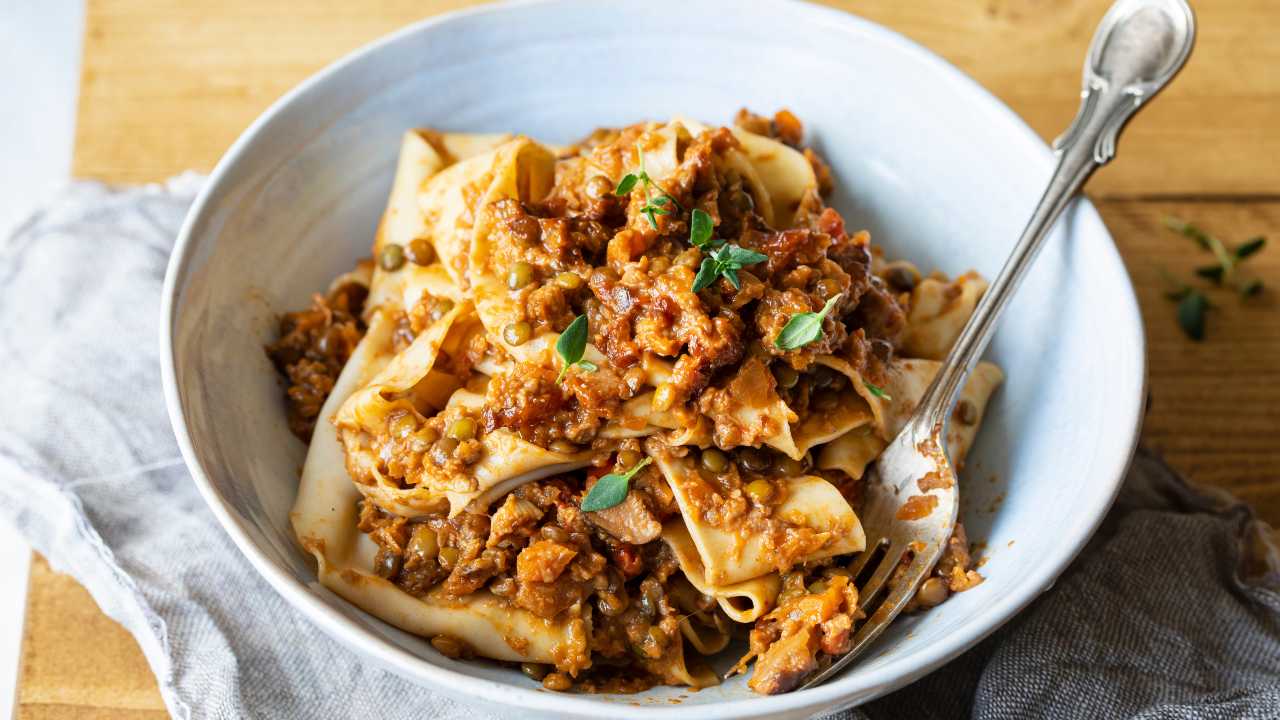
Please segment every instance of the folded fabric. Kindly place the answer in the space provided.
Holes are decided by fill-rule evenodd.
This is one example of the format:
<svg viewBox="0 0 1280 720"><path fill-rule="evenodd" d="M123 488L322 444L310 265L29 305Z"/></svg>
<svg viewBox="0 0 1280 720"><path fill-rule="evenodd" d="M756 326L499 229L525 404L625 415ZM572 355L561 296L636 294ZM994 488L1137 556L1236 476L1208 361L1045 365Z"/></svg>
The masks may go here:
<svg viewBox="0 0 1280 720"><path fill-rule="evenodd" d="M0 398L0 518L15 525L56 569L75 575L104 610L138 638L172 715L182 718L481 718L482 714L369 665L311 625L260 579L208 512L181 461L164 409L158 369L158 319L163 273L174 237L203 178L188 174L160 186L115 190L93 183L76 184L0 243L0 367ZM1052 590L979 646L924 680L840 717L913 718L1280 717L1280 556L1274 535L1247 507L1219 493L1191 487L1149 453L1140 451L1116 505L1093 541Z"/></svg>

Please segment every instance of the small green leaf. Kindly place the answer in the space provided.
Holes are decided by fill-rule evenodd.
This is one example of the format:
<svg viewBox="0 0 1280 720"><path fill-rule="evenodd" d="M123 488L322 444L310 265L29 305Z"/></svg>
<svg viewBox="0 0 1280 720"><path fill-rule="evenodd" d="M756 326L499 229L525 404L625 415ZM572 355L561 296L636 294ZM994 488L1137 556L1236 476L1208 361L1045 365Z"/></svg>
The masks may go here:
<svg viewBox="0 0 1280 720"><path fill-rule="evenodd" d="M700 248L704 248L710 244L714 230L712 220L709 214L700 209L694 209L691 214L690 231L690 243L695 247Z"/></svg>
<svg viewBox="0 0 1280 720"><path fill-rule="evenodd" d="M1204 336L1205 320L1205 314L1208 307L1208 302L1204 295L1192 289L1180 302L1177 311L1178 322L1185 334L1190 338L1196 341L1202 340Z"/></svg>
<svg viewBox="0 0 1280 720"><path fill-rule="evenodd" d="M603 510L614 506L624 501L628 493L630 480L641 470L652 462L651 458L645 457L632 468L622 473L610 473L600 478L591 489L580 505L581 511L588 512Z"/></svg>
<svg viewBox="0 0 1280 720"><path fill-rule="evenodd" d="M654 230L658 230L658 225L656 221L655 214L656 210L648 205L641 209L641 213L646 217L649 223Z"/></svg>
<svg viewBox="0 0 1280 720"><path fill-rule="evenodd" d="M1236 260L1242 260L1259 251L1265 247L1266 241L1266 237L1257 237L1243 243L1234 250L1234 256Z"/></svg>
<svg viewBox="0 0 1280 720"><path fill-rule="evenodd" d="M584 359L579 361L574 365L588 372L595 372L599 369L597 365L589 360Z"/></svg>
<svg viewBox="0 0 1280 720"><path fill-rule="evenodd" d="M579 315L574 319L557 340L555 347L563 362L563 366L557 378L558 384L570 368L580 363L584 354L589 334L588 321L585 315Z"/></svg>
<svg viewBox="0 0 1280 720"><path fill-rule="evenodd" d="M1220 265L1200 266L1194 270L1197 276L1211 280L1217 284L1221 284L1224 276L1224 268Z"/></svg>
<svg viewBox="0 0 1280 720"><path fill-rule="evenodd" d="M828 300L821 311L817 313L807 312L794 314L775 339L774 343L775 347L784 350L793 350L818 340L822 335L822 325L824 320L842 296L841 292Z"/></svg>
<svg viewBox="0 0 1280 720"><path fill-rule="evenodd" d="M741 282L737 272L745 266L763 262L768 257L760 253L733 245L726 244L712 251L703 261L692 285L692 291L697 292L713 284L717 277L723 276L737 289L741 289Z"/></svg>
<svg viewBox="0 0 1280 720"><path fill-rule="evenodd" d="M878 398L887 400L891 400L891 397L881 388L863 379L863 384L872 395Z"/></svg>
<svg viewBox="0 0 1280 720"><path fill-rule="evenodd" d="M659 195L652 200L652 204L659 206L665 206L670 199L667 195Z"/></svg>
<svg viewBox="0 0 1280 720"><path fill-rule="evenodd" d="M614 194L618 196L623 196L629 194L640 179L637 175L629 173L623 177L616 187Z"/></svg>
<svg viewBox="0 0 1280 720"><path fill-rule="evenodd" d="M693 292L699 292L714 283L719 274L716 262L710 257L703 258L703 260L691 288Z"/></svg>
<svg viewBox="0 0 1280 720"><path fill-rule="evenodd" d="M740 268L766 261L768 256L758 252L733 245L726 245L726 261Z"/></svg>

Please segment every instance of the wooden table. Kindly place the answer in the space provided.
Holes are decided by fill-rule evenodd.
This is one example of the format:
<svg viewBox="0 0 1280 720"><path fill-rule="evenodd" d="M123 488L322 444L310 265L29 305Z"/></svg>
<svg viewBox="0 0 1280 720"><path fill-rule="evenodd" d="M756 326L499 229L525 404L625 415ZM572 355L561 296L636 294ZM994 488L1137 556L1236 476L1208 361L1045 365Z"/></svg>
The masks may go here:
<svg viewBox="0 0 1280 720"><path fill-rule="evenodd" d="M1178 331L1173 304L1163 297L1157 264L1182 277L1206 259L1159 225L1162 215L1178 214L1233 242L1266 233L1280 243L1280 44L1273 38L1280 10L1273 0L1198 0L1201 36L1185 74L1125 133L1118 162L1100 171L1087 188L1120 246L1139 296L1147 332L1151 401L1142 439L1192 479L1227 489L1250 502L1274 524L1280 524L1280 321L1276 311L1280 276L1280 248L1270 248L1247 263L1269 288L1247 304L1223 293L1203 343L1191 343ZM74 171L79 177L131 183L159 180L189 167L208 171L241 130L281 94L332 59L425 15L474 4L473 0L370 0L360 3L319 0L276 4L249 0L89 0ZM896 29L947 57L1003 99L1047 139L1065 126L1074 112L1082 58L1094 28L1110 0L829 0L833 4ZM163 708L153 679L130 636L100 613L84 590L37 559L33 567L18 702L20 719L163 717Z"/></svg>

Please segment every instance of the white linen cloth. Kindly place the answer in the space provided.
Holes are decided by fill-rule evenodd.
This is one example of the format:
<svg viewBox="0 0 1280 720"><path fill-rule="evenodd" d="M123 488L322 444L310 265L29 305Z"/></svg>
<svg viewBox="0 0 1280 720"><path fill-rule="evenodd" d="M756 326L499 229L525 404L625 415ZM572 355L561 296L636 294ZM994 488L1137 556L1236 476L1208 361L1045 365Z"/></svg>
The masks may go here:
<svg viewBox="0 0 1280 720"><path fill-rule="evenodd" d="M366 664L311 625L258 577L205 507L180 459L161 397L158 363L158 317L163 273L179 225L203 178L189 173L162 185L114 190L95 183L76 183L0 243L0 497L0 519L16 526L56 569L75 575L106 613L134 633L156 675L167 706L177 718L480 718L484 715ZM1002 630L939 672L843 717L1280 718L1280 574L1274 535L1246 507L1224 496L1190 487L1150 454L1141 451L1118 502L1094 541L1051 590Z"/></svg>

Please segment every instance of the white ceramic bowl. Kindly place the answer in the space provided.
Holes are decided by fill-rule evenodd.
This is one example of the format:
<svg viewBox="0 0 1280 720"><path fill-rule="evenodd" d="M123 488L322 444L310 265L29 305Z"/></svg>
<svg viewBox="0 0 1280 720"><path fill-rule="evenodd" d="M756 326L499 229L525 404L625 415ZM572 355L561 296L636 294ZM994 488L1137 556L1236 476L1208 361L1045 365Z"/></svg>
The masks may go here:
<svg viewBox="0 0 1280 720"><path fill-rule="evenodd" d="M985 583L921 616L901 619L853 670L817 689L772 697L751 695L741 678L697 693L662 687L634 697L545 693L513 669L444 659L422 640L389 627L323 590L291 535L288 517L305 448L286 428L280 389L262 347L272 339L275 313L305 306L310 295L368 251L389 187L401 132L417 125L460 131L516 131L552 142L569 141L599 126L683 114L726 124L741 105L766 113L785 106L802 118L815 145L831 164L839 187L833 201L853 228L868 228L890 254L954 274L973 267L992 278L1020 230L1053 166L1049 150L1013 113L955 68L899 35L847 14L799 3L564 0L489 7L416 24L343 59L288 94L253 124L222 159L184 225L168 271L162 329L165 391L174 428L193 476L216 515L248 559L283 596L337 640L408 679L475 702L557 717L684 718L802 717L866 701L921 677L976 643L1046 590L1088 539L1111 503L1134 446L1145 387L1143 334L1134 295L1119 256L1094 208L1084 200L1069 210L1002 322L988 355L1007 372L963 477L963 514L971 539L986 542Z"/></svg>

